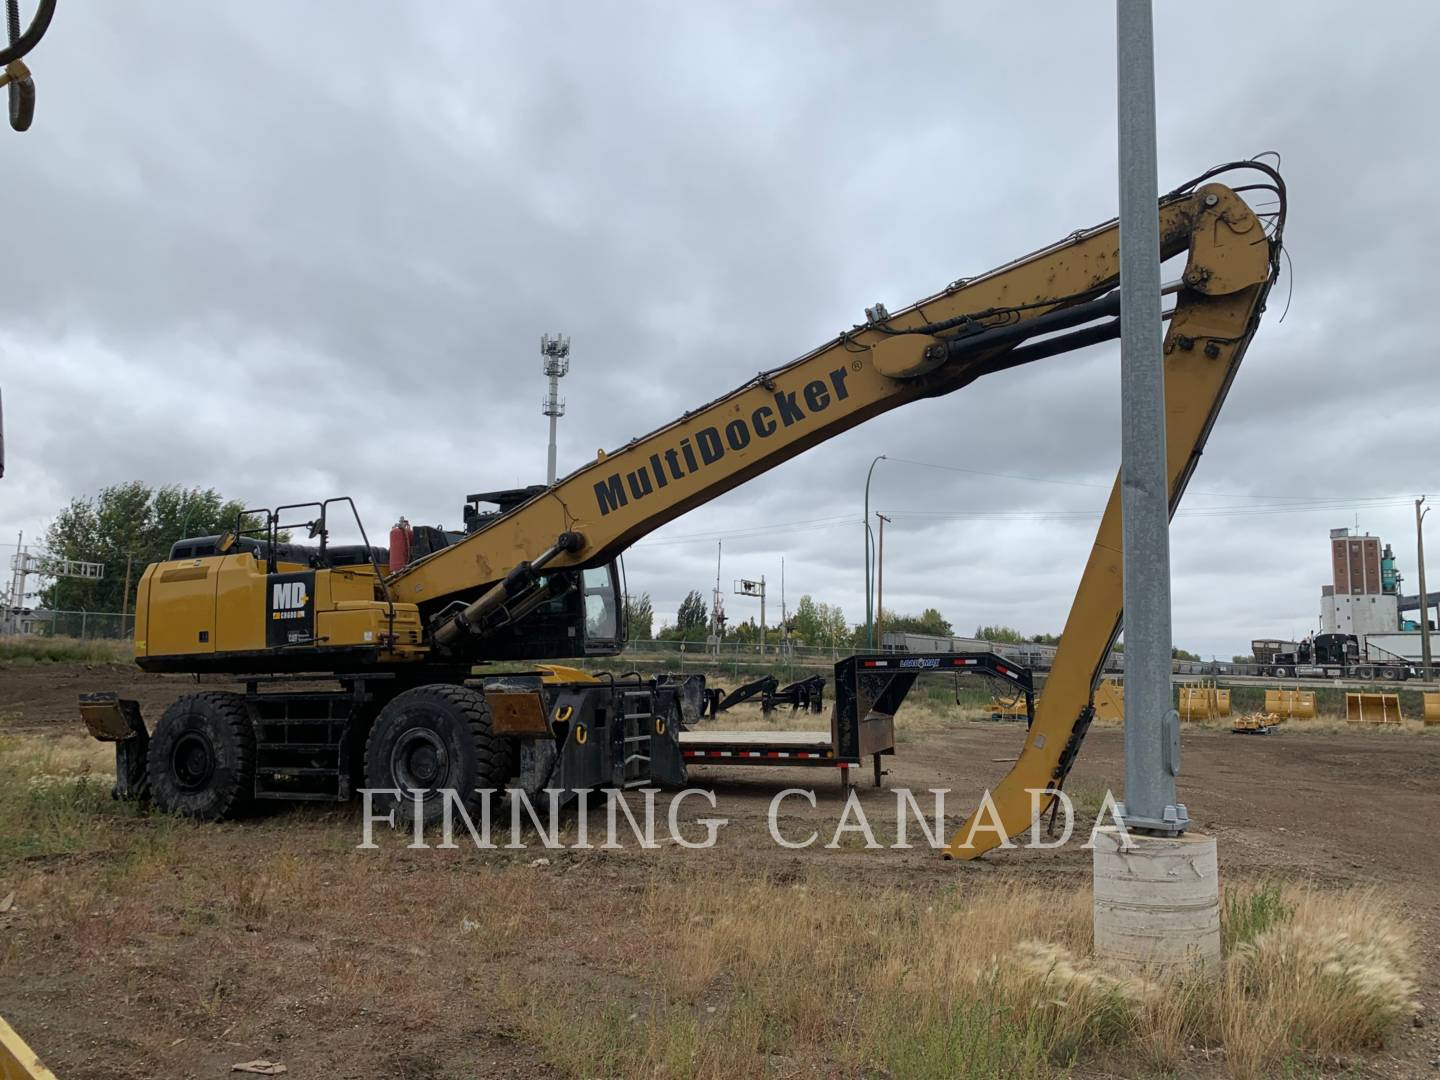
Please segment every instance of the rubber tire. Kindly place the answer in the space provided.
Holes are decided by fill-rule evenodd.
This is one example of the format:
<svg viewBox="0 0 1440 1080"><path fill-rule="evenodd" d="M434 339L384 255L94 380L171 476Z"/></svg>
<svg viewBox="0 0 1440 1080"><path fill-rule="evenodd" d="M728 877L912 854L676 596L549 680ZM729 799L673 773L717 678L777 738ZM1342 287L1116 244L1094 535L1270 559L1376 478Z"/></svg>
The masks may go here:
<svg viewBox="0 0 1440 1080"><path fill-rule="evenodd" d="M172 703L162 716L150 740L147 765L151 797L157 809L200 820L216 821L234 817L250 809L254 792L255 742L252 722L241 695L231 693L209 692L185 696ZM172 752L180 736L195 730L207 735L216 760L209 782L199 790L185 790L171 769Z"/></svg>
<svg viewBox="0 0 1440 1080"><path fill-rule="evenodd" d="M1381 667L1379 671L1380 678L1385 681L1398 681L1401 674L1398 668L1391 666Z"/></svg>
<svg viewBox="0 0 1440 1080"><path fill-rule="evenodd" d="M441 821L444 803L437 790L453 787L471 818L478 824L481 799L477 789L503 791L510 772L510 754L506 739L493 733L488 705L481 691L452 684L431 684L404 691L387 703L378 715L367 738L365 756L365 787L372 789L402 788L393 773L391 756L401 736L418 726L430 729L443 744L447 755L446 774L423 801L423 821L428 825ZM415 816L415 801L407 795L397 799L394 795L377 792L373 797L373 812L382 816L394 809L397 822L412 823Z"/></svg>
<svg viewBox="0 0 1440 1080"><path fill-rule="evenodd" d="M1361 680L1371 680L1375 678L1375 670L1369 666L1364 666L1357 669L1356 673L1356 677Z"/></svg>
<svg viewBox="0 0 1440 1080"><path fill-rule="evenodd" d="M1291 673L1287 667L1283 666L1277 666L1273 673L1275 678L1289 678Z"/></svg>

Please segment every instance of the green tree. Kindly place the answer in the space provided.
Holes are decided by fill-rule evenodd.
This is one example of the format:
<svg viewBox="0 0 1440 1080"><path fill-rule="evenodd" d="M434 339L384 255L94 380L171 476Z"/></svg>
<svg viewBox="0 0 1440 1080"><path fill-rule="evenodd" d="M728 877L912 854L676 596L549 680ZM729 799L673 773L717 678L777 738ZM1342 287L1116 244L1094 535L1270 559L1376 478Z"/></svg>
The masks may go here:
<svg viewBox="0 0 1440 1080"><path fill-rule="evenodd" d="M653 605L648 592L637 597L625 596L625 605L626 623L630 638L634 640L650 640L653 635Z"/></svg>
<svg viewBox="0 0 1440 1080"><path fill-rule="evenodd" d="M696 629L703 630L708 626L708 610L703 594L698 590L691 590L682 601L677 612L676 626L683 633L688 633Z"/></svg>
<svg viewBox="0 0 1440 1080"><path fill-rule="evenodd" d="M679 640L689 642L704 642L708 636L709 624L709 614L703 594L697 590L691 590L681 602L674 625L664 625L656 636L660 640Z"/></svg>
<svg viewBox="0 0 1440 1080"><path fill-rule="evenodd" d="M133 592L146 565L167 558L171 544L184 537L216 534L234 525L244 504L226 500L213 489L185 489L178 486L155 488L136 481L105 487L95 497L75 499L59 513L47 531L45 545L52 557L104 563L104 577L98 580L58 578L40 592L43 605L58 610L118 611L133 607ZM127 560L131 564L130 599L123 597Z"/></svg>
<svg viewBox="0 0 1440 1080"><path fill-rule="evenodd" d="M881 624L881 630L887 632L891 631L944 637L953 636L953 627L936 608L927 608L918 616L908 614L900 615L890 611L884 611L877 619L877 623Z"/></svg>
<svg viewBox="0 0 1440 1080"><path fill-rule="evenodd" d="M979 639L992 642L1017 644L1024 643L1026 639L1023 634L1011 627L1004 625L983 625L976 628L974 636Z"/></svg>
<svg viewBox="0 0 1440 1080"><path fill-rule="evenodd" d="M817 605L811 596L807 594L801 597L791 621L791 637L804 644L821 644L825 632L822 625L821 608L826 605Z"/></svg>
<svg viewBox="0 0 1440 1080"><path fill-rule="evenodd" d="M817 606L817 614L819 625L819 638L812 643L818 645L829 645L836 642L843 642L847 633L847 626L843 610L838 606L822 603Z"/></svg>
<svg viewBox="0 0 1440 1080"><path fill-rule="evenodd" d="M753 616L751 618L734 626L730 635L726 635L728 640L743 644L751 644L758 643L760 636L760 630L757 622Z"/></svg>

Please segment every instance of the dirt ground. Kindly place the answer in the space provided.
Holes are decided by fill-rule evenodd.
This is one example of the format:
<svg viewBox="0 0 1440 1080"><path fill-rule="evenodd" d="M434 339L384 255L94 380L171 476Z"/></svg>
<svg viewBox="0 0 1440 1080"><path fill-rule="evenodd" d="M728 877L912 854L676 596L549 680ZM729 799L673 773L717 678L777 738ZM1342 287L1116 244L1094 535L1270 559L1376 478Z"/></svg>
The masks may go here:
<svg viewBox="0 0 1440 1080"><path fill-rule="evenodd" d="M15 910L0 916L0 1013L25 1034L61 1078L224 1076L233 1062L259 1058L284 1061L295 1077L474 1077L555 1075L535 1048L515 1036L489 1005L501 968L574 965L577 980L625 968L625 928L613 906L589 898L638 895L652 879L711 874L789 879L818 874L864 885L943 892L1004 878L1086 886L1090 856L1075 843L1060 851L1003 851L976 863L945 863L927 848L868 850L849 840L838 852L821 848L839 819L843 796L835 770L696 767L690 783L715 790L716 811L693 799L680 818L694 836L697 817L728 817L716 848L601 851L407 851L408 836L377 832L378 851L359 851L360 807L301 806L222 826L191 826L178 835L182 853L149 878L140 908L106 903L106 884L136 866L102 850L0 865L0 896L16 888ZM1233 880L1272 878L1380 886L1401 898L1414 921L1423 966L1421 1018L1382 1052L1335 1065L1359 1076L1440 1077L1440 737L1433 733L1306 732L1302 723L1265 738L1187 729L1180 791L1198 828L1218 837L1222 874ZM0 670L0 735L61 736L80 732L74 700L85 689L116 689L138 699L151 723L191 679L140 674L127 667L50 666ZM887 766L886 787L949 788L952 827L1019 750L1023 729L1013 724L959 721L942 732L905 737ZM546 928L544 949L451 947L436 937L466 920L466 897L477 883L519 865L533 873L537 889L516 901ZM1078 792L1122 788L1120 730L1091 731L1070 782ZM818 829L821 840L804 850L784 850L767 840L766 810L776 792L789 787L815 787L818 806L788 799L784 825L791 838ZM68 923L84 932L46 935L33 895L53 898L70 878L94 885ZM866 770L859 794L882 842L894 835L895 796L872 787ZM262 867L267 888L307 896L309 916L249 886ZM780 1075L824 1075L827 1070L792 1062ZM134 818L119 827L155 830L154 819Z"/></svg>

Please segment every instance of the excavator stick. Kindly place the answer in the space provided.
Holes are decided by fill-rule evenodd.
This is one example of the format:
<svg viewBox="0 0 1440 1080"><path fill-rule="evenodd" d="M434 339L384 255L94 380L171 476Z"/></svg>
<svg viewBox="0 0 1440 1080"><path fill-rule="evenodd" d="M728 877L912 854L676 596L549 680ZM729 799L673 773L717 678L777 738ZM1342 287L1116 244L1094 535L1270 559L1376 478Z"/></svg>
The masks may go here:
<svg viewBox="0 0 1440 1080"><path fill-rule="evenodd" d="M1279 240L1268 235L1260 220L1236 192L1219 185L1205 185L1189 196L1180 221L1165 222L1166 208L1162 207L1162 260L1187 250L1188 258L1165 340L1165 414L1170 508L1173 515L1255 329L1276 270ZM1093 716L1093 693L1104 659L1122 628L1123 596L1120 479L1117 475L1029 733L1017 762L989 796L995 813L973 814L959 827L945 850L946 858L973 859L1023 833L1033 823L1037 803L1031 792L1055 792L1063 784ZM1169 733L1171 767L1178 772L1178 729ZM1037 799L1041 817L1055 799L1051 793ZM1251 164L1271 174L1283 205L1283 187L1274 171ZM1127 722L1162 722L1161 718L1131 718ZM1110 237L1118 261L1118 230Z"/></svg>

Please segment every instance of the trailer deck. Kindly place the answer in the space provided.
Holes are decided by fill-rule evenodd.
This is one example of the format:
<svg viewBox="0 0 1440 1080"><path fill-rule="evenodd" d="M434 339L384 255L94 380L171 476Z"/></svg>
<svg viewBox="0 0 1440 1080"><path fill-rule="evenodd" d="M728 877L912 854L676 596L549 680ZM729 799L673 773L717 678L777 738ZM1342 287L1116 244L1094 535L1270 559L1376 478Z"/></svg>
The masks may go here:
<svg viewBox="0 0 1440 1080"><path fill-rule="evenodd" d="M993 652L970 653L918 654L846 658L835 665L835 697L829 730L724 730L697 723L679 732L680 751L687 765L805 766L839 767L843 782L849 782L849 769L869 758L873 761L875 786L882 786L882 757L895 754L894 716L919 675L929 672L949 672L958 676L975 675L1001 680L1024 695L1028 716L1033 720L1034 696L1030 671Z"/></svg>

